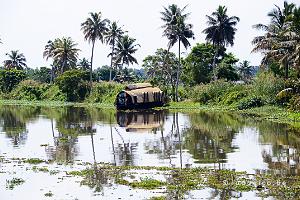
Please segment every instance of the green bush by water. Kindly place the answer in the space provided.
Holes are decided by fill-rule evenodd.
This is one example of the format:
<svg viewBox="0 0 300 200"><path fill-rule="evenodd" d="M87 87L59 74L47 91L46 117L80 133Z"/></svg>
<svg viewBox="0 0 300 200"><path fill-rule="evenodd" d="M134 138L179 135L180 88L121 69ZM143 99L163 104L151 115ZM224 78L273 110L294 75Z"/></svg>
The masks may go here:
<svg viewBox="0 0 300 200"><path fill-rule="evenodd" d="M120 91L124 89L125 85L113 82L99 82L101 83L97 83L93 84L93 89L92 87L91 94L87 97L86 101L90 103L114 103L116 96Z"/></svg>
<svg viewBox="0 0 300 200"><path fill-rule="evenodd" d="M89 93L90 87L88 82L89 78L89 72L81 70L70 70L65 72L61 75L55 80L55 83L59 88L66 96L67 100L72 102L77 101L83 101Z"/></svg>

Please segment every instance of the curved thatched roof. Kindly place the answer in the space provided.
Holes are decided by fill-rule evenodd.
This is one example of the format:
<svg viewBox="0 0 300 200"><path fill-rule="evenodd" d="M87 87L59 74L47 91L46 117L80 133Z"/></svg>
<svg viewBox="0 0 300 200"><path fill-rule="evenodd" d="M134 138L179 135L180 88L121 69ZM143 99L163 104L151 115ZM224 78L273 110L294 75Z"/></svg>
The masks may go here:
<svg viewBox="0 0 300 200"><path fill-rule="evenodd" d="M162 94L162 91L157 87L148 87L146 88L136 89L128 91L124 91L128 94L133 97L137 97L137 103L141 103L145 102L144 98L145 93L148 94L148 102L153 102L155 101L154 97L154 93L158 93Z"/></svg>
<svg viewBox="0 0 300 200"><path fill-rule="evenodd" d="M132 90L151 87L153 86L149 83L136 83L134 84L130 84L126 86L125 90L127 91L128 90Z"/></svg>

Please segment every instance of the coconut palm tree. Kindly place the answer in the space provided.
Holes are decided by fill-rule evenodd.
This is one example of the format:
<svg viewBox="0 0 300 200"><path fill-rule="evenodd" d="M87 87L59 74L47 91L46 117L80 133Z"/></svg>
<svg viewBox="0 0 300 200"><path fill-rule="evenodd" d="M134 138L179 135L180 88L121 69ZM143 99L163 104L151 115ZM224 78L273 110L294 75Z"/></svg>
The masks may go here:
<svg viewBox="0 0 300 200"><path fill-rule="evenodd" d="M176 79L176 84L175 93L176 101L178 101L178 89L180 73L181 63L180 55L181 53L181 43L183 44L186 49L190 46L189 38L194 38L194 34L192 30L192 24L190 24L186 23L186 20L189 15L189 13L184 13L186 6L182 9L177 6L178 5L173 4L166 8L164 6L164 12L161 12L162 16L161 19L166 23L161 27L164 28L163 36L167 37L169 41L168 44L168 50L178 42L178 53L179 65L177 66Z"/></svg>
<svg viewBox="0 0 300 200"><path fill-rule="evenodd" d="M87 60L89 59L83 58L81 59L80 59L77 65L83 70L89 70L90 68L90 62Z"/></svg>
<svg viewBox="0 0 300 200"><path fill-rule="evenodd" d="M176 25L177 19L175 18L180 17L182 17L184 20L188 18L190 14L191 13L184 13L187 6L183 7L182 9L180 8L175 4L172 4L167 7L163 7L164 9L164 11L160 12L162 16L161 19L164 23L164 24L160 27L164 29L164 33L168 33L169 26Z"/></svg>
<svg viewBox="0 0 300 200"><path fill-rule="evenodd" d="M295 9L295 4L291 3L290 4L286 1L284 1L284 6L282 10L279 6L275 5L275 8L271 11L268 14L268 15L271 19L271 24L275 29L282 30L285 24L289 19L290 21L291 16L293 13L294 7Z"/></svg>
<svg viewBox="0 0 300 200"><path fill-rule="evenodd" d="M276 5L272 11L267 14L271 19L271 23L267 25L259 24L254 25L253 27L259 30L265 31L265 34L260 36L255 37L252 42L254 45L252 52L261 52L264 56L262 60L262 66L265 66L271 62L275 61L280 63L281 67L285 68L285 78L289 78L288 77L289 66L294 65L298 70L297 63L297 51L300 40L299 34L297 34L297 30L300 30L295 21L300 20L300 10L298 14L294 4L288 4L285 0L283 9ZM299 13L299 18L297 17Z"/></svg>
<svg viewBox="0 0 300 200"><path fill-rule="evenodd" d="M293 14L292 21L291 19L292 23L292 30L299 35L300 35L300 5L299 7L294 9Z"/></svg>
<svg viewBox="0 0 300 200"><path fill-rule="evenodd" d="M92 43L92 52L91 56L90 73L90 84L92 84L92 69L93 61L94 47L96 40L100 40L103 44L104 40L104 36L108 30L107 25L109 22L109 20L107 19L103 19L102 16L101 12L97 12L99 13L90 13L90 17L87 18L86 21L81 24L81 30L83 31L85 40L86 40L90 43Z"/></svg>
<svg viewBox="0 0 300 200"><path fill-rule="evenodd" d="M45 46L45 48L43 54L43 59L44 57L47 61L49 58L53 58L54 56L54 51L55 47L54 46L54 42L51 40L49 40Z"/></svg>
<svg viewBox="0 0 300 200"><path fill-rule="evenodd" d="M207 20L208 27L202 31L206 34L206 40L207 42L211 42L216 49L212 65L213 68L215 68L217 58L220 52L220 50L224 49L225 47L229 45L233 46L234 42L235 34L237 30L235 27L239 21L239 18L235 16L229 17L227 14L227 8L224 6L219 6L216 11L214 11L211 15L211 16L206 15L208 22ZM214 74L214 79L216 79L216 74Z"/></svg>
<svg viewBox="0 0 300 200"><path fill-rule="evenodd" d="M78 57L78 53L80 50L76 48L78 44L73 41L70 37L64 37L62 38L58 38L53 41L49 40L45 46L44 53L43 51L43 56L47 61L49 58L53 58L52 71L54 66L57 69L58 73L63 73L63 72L76 67L76 65Z"/></svg>
<svg viewBox="0 0 300 200"><path fill-rule="evenodd" d="M110 23L108 27L108 30L106 34L105 39L107 44L111 45L112 52L107 56L111 56L111 61L110 70L109 81L113 80L112 79L112 72L114 59L114 55L115 45L117 41L118 40L123 36L124 32L121 27L118 27L117 22L113 21L115 22Z"/></svg>
<svg viewBox="0 0 300 200"><path fill-rule="evenodd" d="M132 54L134 54L138 49L136 48L141 46L139 44L135 44L136 39L132 38L127 35L124 36L119 39L121 40L118 40L117 45L115 49L116 53L116 63L120 64L121 66L122 67L125 63L128 67L130 63L131 64L135 63L138 64L138 63L135 57L132 56Z"/></svg>
<svg viewBox="0 0 300 200"><path fill-rule="evenodd" d="M238 68L239 73L243 80L245 81L249 80L253 72L253 68L254 67L250 66L250 62L246 60L245 60L241 62L240 61Z"/></svg>
<svg viewBox="0 0 300 200"><path fill-rule="evenodd" d="M43 54L43 58L47 59L46 60L46 62L49 58L53 58L54 56L54 42L50 40L49 40L45 46L45 48ZM51 81L49 82L53 83L54 77L54 60L53 63L51 65Z"/></svg>
<svg viewBox="0 0 300 200"><path fill-rule="evenodd" d="M24 67L27 67L26 63L26 59L24 55L17 50L13 50L9 53L6 53L6 55L10 58L4 61L4 67L8 69L14 69L23 70Z"/></svg>
<svg viewBox="0 0 300 200"><path fill-rule="evenodd" d="M76 65L78 57L78 51L81 51L75 47L78 45L78 44L73 41L70 37L65 37L61 38L55 39L54 44L54 49L53 54L54 62L60 69L60 73L64 73L63 72L76 67Z"/></svg>

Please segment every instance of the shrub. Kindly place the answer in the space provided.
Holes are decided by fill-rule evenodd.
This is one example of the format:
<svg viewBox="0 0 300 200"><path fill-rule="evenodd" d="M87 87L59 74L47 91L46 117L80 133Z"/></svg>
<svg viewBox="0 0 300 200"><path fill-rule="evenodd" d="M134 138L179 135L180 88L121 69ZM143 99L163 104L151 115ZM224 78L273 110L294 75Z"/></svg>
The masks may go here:
<svg viewBox="0 0 300 200"><path fill-rule="evenodd" d="M86 96L89 92L90 88L87 80L89 80L89 74L87 71L77 70L70 70L65 72L61 75L55 80L55 84L57 84L60 90L66 95L67 101L80 101L84 100Z"/></svg>
<svg viewBox="0 0 300 200"><path fill-rule="evenodd" d="M288 107L290 109L296 111L300 111L300 95L294 95L291 99L289 104Z"/></svg>
<svg viewBox="0 0 300 200"><path fill-rule="evenodd" d="M230 105L237 102L241 99L247 96L247 91L235 90L236 91L231 91L225 94L222 99L223 99L221 103L225 105Z"/></svg>
<svg viewBox="0 0 300 200"><path fill-rule="evenodd" d="M42 98L41 99L42 94L46 91L49 86L46 84L42 84L37 82L33 80L26 80L19 83L19 85L11 92L10 96L12 99L23 100L41 100Z"/></svg>
<svg viewBox="0 0 300 200"><path fill-rule="evenodd" d="M120 84L121 83L109 82L101 82L93 85L92 90L90 95L88 96L87 101L93 103L113 103L115 100L116 96L120 91L124 89L124 85Z"/></svg>
<svg viewBox="0 0 300 200"><path fill-rule="evenodd" d="M21 81L25 79L26 75L24 71L20 70L10 69L9 70L5 69L4 70L0 70L0 87L2 92L11 92Z"/></svg>
<svg viewBox="0 0 300 200"><path fill-rule="evenodd" d="M67 98L65 94L61 91L57 85L52 85L41 95L41 99L45 100L60 101L67 101Z"/></svg>
<svg viewBox="0 0 300 200"><path fill-rule="evenodd" d="M292 88L288 88L286 89L285 89L281 91L276 95L276 99L277 103L284 105L285 104L288 102L289 102L293 95L293 90Z"/></svg>
<svg viewBox="0 0 300 200"><path fill-rule="evenodd" d="M190 91L191 97L194 100L201 103L205 104L209 102L216 102L216 103L220 102L222 98L221 97L227 92L231 90L234 85L233 83L227 82L223 80L218 80L216 81L215 81L205 85L199 85L194 87L193 90Z"/></svg>
<svg viewBox="0 0 300 200"><path fill-rule="evenodd" d="M285 84L283 79L279 78L277 78L272 74L274 73L265 72L261 72L255 79L253 85L253 91L256 96L260 96L262 98L267 102L265 103L269 103L273 104L276 103L276 96L279 92L285 88Z"/></svg>
<svg viewBox="0 0 300 200"><path fill-rule="evenodd" d="M238 108L240 110L242 110L256 107L260 107L264 105L264 104L263 100L259 97L255 96L251 97L249 97L245 99L244 99L239 103Z"/></svg>

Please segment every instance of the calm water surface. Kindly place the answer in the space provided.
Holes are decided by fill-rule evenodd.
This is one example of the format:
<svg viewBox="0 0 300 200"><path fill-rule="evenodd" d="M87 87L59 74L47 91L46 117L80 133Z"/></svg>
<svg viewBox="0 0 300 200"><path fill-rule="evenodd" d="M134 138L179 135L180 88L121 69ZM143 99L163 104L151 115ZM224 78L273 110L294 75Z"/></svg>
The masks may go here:
<svg viewBox="0 0 300 200"><path fill-rule="evenodd" d="M13 160L17 158L39 158L51 162L46 166L51 170L59 169L63 171L78 169L83 169L82 162L100 162L109 163L119 166L129 165L142 166L194 167L205 166L218 169L233 169L250 173L257 173L268 172L287 175L299 175L300 171L299 157L300 139L295 132L285 125L264 121L258 122L251 118L222 113L196 112L191 113L163 111L118 112L111 110L76 108L71 107L57 108L49 108L14 106L1 106L0 114L0 199L133 199L147 199L153 196L163 195L158 191L134 190L126 186L107 183L99 190L80 185L79 177L69 177L62 172L51 175L30 170L31 166L27 164L19 164ZM203 190L191 191L185 199L222 199L222 192L208 188ZM251 199L257 198L255 192L229 194L232 198ZM7 187L7 181L14 177L25 179L24 183L12 189ZM46 197L45 193L49 192L53 193L53 197Z"/></svg>

